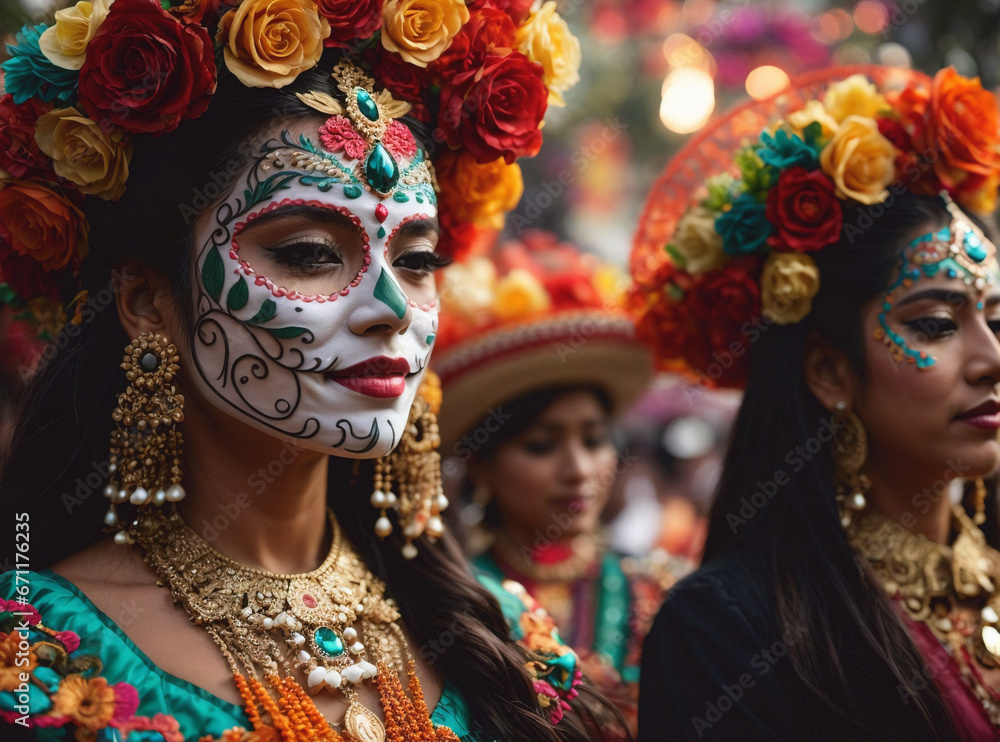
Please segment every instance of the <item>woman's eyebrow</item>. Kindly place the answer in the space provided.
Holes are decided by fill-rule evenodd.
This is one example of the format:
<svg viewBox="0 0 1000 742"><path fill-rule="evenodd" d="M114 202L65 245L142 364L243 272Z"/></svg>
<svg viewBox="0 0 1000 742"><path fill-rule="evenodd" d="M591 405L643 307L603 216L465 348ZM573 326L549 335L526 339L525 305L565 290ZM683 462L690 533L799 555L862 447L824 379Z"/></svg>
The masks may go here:
<svg viewBox="0 0 1000 742"><path fill-rule="evenodd" d="M280 219L295 218L305 218L315 221L331 224L336 224L348 228L359 229L357 224L353 222L345 215L336 209L300 204L291 204L276 208L260 214L246 225L246 229Z"/></svg>
<svg viewBox="0 0 1000 742"><path fill-rule="evenodd" d="M972 301L972 297L967 291L952 289L933 288L920 291L906 296L895 303L895 307L900 307L923 300L928 300L955 305Z"/></svg>
<svg viewBox="0 0 1000 742"><path fill-rule="evenodd" d="M419 218L404 222L398 227L392 238L393 242L407 240L412 238L421 237L431 234L440 235L441 231L440 226L436 219Z"/></svg>

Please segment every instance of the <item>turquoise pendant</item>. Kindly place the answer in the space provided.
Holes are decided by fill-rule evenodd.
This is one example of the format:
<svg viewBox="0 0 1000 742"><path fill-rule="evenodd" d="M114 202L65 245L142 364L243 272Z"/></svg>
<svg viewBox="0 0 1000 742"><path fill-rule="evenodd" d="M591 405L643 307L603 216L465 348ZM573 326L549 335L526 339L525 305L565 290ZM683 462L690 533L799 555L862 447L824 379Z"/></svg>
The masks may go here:
<svg viewBox="0 0 1000 742"><path fill-rule="evenodd" d="M373 122L378 121L379 115L377 105L369 93L363 89L358 89L356 99L360 112L369 120Z"/></svg>
<svg viewBox="0 0 1000 742"><path fill-rule="evenodd" d="M345 650L344 644L342 640L332 629L325 627L319 627L314 633L314 640L317 646L330 657L336 657L342 655Z"/></svg>
<svg viewBox="0 0 1000 742"><path fill-rule="evenodd" d="M372 187L381 193L387 193L395 187L399 177L398 165L385 147L380 143L376 143L368 157L365 163L365 178Z"/></svg>
<svg viewBox="0 0 1000 742"><path fill-rule="evenodd" d="M966 253L970 259L977 263L983 262L987 256L986 250L977 236L968 232L964 239L964 245Z"/></svg>

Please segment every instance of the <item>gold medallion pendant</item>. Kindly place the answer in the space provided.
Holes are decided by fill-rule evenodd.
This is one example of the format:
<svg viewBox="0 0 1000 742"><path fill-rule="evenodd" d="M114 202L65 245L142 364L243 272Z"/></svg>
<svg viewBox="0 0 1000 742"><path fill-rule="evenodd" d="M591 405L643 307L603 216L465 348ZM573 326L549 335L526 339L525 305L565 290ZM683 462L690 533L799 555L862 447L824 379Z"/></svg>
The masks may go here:
<svg viewBox="0 0 1000 742"><path fill-rule="evenodd" d="M386 735L385 729L381 721L374 713L358 702L352 702L345 716L344 724L351 737L359 742L384 742Z"/></svg>

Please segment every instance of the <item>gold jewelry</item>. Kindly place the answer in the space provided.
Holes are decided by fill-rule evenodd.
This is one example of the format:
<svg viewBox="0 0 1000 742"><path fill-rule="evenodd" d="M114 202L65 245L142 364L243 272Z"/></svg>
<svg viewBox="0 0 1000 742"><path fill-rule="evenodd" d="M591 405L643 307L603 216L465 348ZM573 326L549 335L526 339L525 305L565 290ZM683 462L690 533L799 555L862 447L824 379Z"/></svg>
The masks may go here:
<svg viewBox="0 0 1000 742"><path fill-rule="evenodd" d="M179 371L177 349L163 335L146 331L128 345L121 365L130 386L119 396L112 417L117 425L111 434L109 462L110 478L103 495L111 502L104 520L107 526L116 526L119 522L116 506L127 502L140 507L181 501L185 495L181 482L182 436L176 425L183 421L184 396L178 394L173 382ZM132 543L126 529L115 534L116 544Z"/></svg>
<svg viewBox="0 0 1000 742"><path fill-rule="evenodd" d="M974 506L974 521L977 525L981 525L986 521L985 510L985 504L987 493L987 489L983 478L978 478L975 483L975 490L973 498Z"/></svg>
<svg viewBox="0 0 1000 742"><path fill-rule="evenodd" d="M395 510L405 543L400 551L406 559L413 559L418 553L413 541L425 533L432 540L440 537L445 530L440 514L449 504L443 492L439 447L440 437L433 403L420 394L415 399L399 444L394 451L376 460L373 491L370 499L371 505L381 511L375 525L375 532L381 539L391 534L393 527L387 516L387 509ZM397 491L393 492L394 477Z"/></svg>
<svg viewBox="0 0 1000 742"><path fill-rule="evenodd" d="M910 619L924 623L945 646L958 666L965 681L980 700L993 724L1000 727L1000 705L994 699L993 692L981 680L982 674L969 664L972 656L985 667L1000 668L1000 554L988 545L983 534L959 505L952 508L952 528L958 535L951 546L931 542L921 535L915 535L871 509L856 517L848 534L849 542L857 554L868 562L890 596L897 598Z"/></svg>
<svg viewBox="0 0 1000 742"><path fill-rule="evenodd" d="M333 537L329 554L317 570L299 575L281 575L247 567L220 554L186 524L173 507L169 515L159 510L142 513L130 534L145 551L146 562L195 623L205 628L227 659L255 730L265 726L264 713L287 742L309 739L342 740L322 716L295 676L303 677L311 695L324 691L343 694L350 704L343 723L351 739L365 742L458 740L451 730L433 727L399 621L400 615L394 602L384 596L385 584L375 577L345 539L332 511L327 511ZM356 688L370 679L377 688L385 708L386 724L360 703ZM400 672L407 674L408 697L399 679Z"/></svg>
<svg viewBox="0 0 1000 742"><path fill-rule="evenodd" d="M856 414L846 409L846 403L840 400L837 404L834 414L834 423L837 430L834 440L833 460L834 464L834 482L837 492L836 497L840 514L841 524L845 529L850 526L853 514L864 509L867 503L865 494L870 487L870 479L860 471L867 458L868 450L866 433L862 423Z"/></svg>

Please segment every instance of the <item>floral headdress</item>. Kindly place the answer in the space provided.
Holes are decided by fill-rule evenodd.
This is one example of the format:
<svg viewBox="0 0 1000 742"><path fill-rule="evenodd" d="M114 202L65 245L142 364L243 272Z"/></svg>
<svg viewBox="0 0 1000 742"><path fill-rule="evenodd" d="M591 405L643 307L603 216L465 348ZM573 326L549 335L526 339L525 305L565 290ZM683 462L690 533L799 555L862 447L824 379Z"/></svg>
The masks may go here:
<svg viewBox="0 0 1000 742"><path fill-rule="evenodd" d="M765 101L745 103L710 125L676 154L650 194L634 243L631 265L635 283L630 299L640 336L653 346L659 368L682 373L709 386L740 387L747 381L749 344L769 324L795 324L807 316L822 279L810 254L864 229L884 211L886 200L906 191L928 195L944 193L969 212L993 211L1000 179L1000 117L994 95L948 67L932 78L916 72L871 66L825 70L798 79L785 91Z"/></svg>
<svg viewBox="0 0 1000 742"><path fill-rule="evenodd" d="M134 134L162 135L203 114L210 102L222 64L246 86L282 88L316 65L326 47L341 48L386 91L370 91L382 123L406 112L430 126L434 140L443 144L432 157L440 189L441 251L455 253L469 243L477 229L500 229L505 212L515 207L524 189L516 159L537 154L541 141L541 123L548 104L563 105L562 94L578 80L580 47L550 1L539 5L527 0L252 0L83 0L74 7L56 12L54 25L25 26L8 48L11 58L2 65L6 94L0 100L0 283L7 282L25 302L43 296L54 306L75 293L77 272L88 251L88 224L81 209L84 195L110 200L119 199L127 187ZM370 143L390 131L379 130L362 137ZM353 109L346 111L355 127L360 119Z"/></svg>

